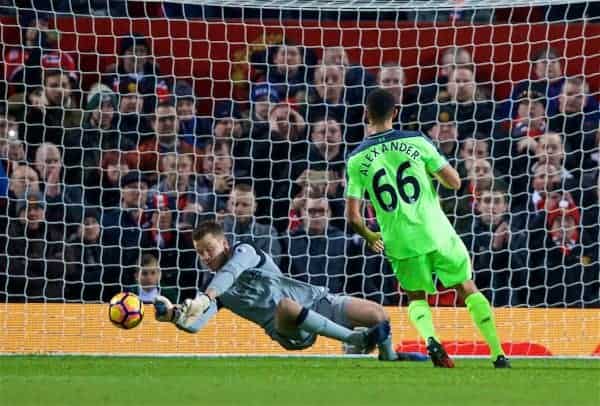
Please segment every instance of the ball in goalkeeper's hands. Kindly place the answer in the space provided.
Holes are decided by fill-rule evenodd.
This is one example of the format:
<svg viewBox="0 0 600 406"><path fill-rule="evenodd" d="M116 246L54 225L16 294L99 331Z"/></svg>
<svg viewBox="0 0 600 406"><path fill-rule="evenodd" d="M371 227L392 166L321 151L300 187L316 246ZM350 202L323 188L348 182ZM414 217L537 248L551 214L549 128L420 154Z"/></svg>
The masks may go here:
<svg viewBox="0 0 600 406"><path fill-rule="evenodd" d="M129 292L122 292L117 294L110 300L109 307L109 320L117 327L125 329L131 329L137 326L141 323L144 314L143 303L137 295Z"/></svg>

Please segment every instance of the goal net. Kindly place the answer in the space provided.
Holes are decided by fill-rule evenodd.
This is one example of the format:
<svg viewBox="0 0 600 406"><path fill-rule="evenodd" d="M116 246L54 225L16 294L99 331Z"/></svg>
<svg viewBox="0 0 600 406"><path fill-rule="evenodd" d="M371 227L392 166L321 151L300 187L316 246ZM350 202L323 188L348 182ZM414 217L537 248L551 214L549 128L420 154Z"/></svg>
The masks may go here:
<svg viewBox="0 0 600 406"><path fill-rule="evenodd" d="M595 2L539 1L462 1L195 1L181 2L48 2L48 9L16 8L0 2L1 77L0 96L0 353L46 353L286 354L257 327L224 310L199 333L193 336L156 322L149 304L142 325L131 331L118 330L108 322L107 301L119 291L134 291L148 304L159 292L180 303L195 294L212 276L199 262L190 236L195 225L208 218L221 222L230 241L251 242L272 256L284 273L296 279L383 304L392 318L394 341L404 350L424 350L406 315L407 300L385 258L370 251L344 220L347 157L369 135L363 107L367 96L376 86L390 89L398 106L395 129L422 132L459 172L463 184L457 192L438 187L441 206L471 254L474 281L494 306L504 349L511 355L591 356L600 354L599 210L600 206L599 156L600 8ZM436 281L440 293L429 297L439 335L453 354L482 355L487 352L457 294ZM306 354L342 354L341 345L321 338ZM378 230L373 208L365 203L363 213L371 230ZM389 190L377 197L388 204Z"/></svg>

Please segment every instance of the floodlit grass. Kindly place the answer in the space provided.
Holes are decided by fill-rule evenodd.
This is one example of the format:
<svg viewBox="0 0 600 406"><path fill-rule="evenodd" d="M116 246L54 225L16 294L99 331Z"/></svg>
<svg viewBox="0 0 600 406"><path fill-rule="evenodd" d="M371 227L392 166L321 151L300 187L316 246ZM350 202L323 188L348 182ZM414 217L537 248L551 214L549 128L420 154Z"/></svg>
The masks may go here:
<svg viewBox="0 0 600 406"><path fill-rule="evenodd" d="M566 405L571 406L600 405L600 360L513 360L513 370L495 370L488 360L457 360L457 368L450 370L433 368L430 363L384 363L370 359L284 358L142 358L17 356L0 358L0 404L5 405L205 405L341 405L551 405Z"/></svg>

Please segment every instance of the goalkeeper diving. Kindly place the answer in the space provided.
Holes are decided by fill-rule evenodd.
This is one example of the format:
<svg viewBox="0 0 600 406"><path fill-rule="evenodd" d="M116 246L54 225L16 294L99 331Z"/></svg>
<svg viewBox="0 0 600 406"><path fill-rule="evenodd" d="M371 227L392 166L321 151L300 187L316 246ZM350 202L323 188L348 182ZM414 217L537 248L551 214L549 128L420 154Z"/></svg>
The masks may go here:
<svg viewBox="0 0 600 406"><path fill-rule="evenodd" d="M267 335L287 350L301 350L312 346L319 335L331 338L346 344L359 353L367 353L378 347L380 361L423 361L429 357L419 353L400 353L393 350L389 319L382 306L366 300L328 293L327 288L312 285L286 277L268 254L248 243L241 243L230 246L221 225L212 221L204 221L193 232L194 245L202 263L215 273L205 290L193 299L186 299L183 305L174 305L164 296L155 297L154 305L157 321L172 322L180 329L192 333L198 332L221 308L225 308L263 328Z"/></svg>
<svg viewBox="0 0 600 406"><path fill-rule="evenodd" d="M418 132L397 131L393 129L393 121L398 112L393 94L383 89L374 89L367 98L367 115L370 136L359 145L348 158L346 198L347 218L353 229L363 237L373 251L385 254L401 286L406 292L410 302L408 308L409 319L419 333L426 341L430 357L435 366L452 368L454 363L442 346L435 332L432 320L432 314L427 301L427 294L435 294L434 273L446 288L453 288L465 302L468 311L489 346L493 363L496 368L508 368L510 364L502 349L489 302L477 288L472 280L470 256L466 248L442 210L436 188L431 179L435 178L444 187L456 190L460 189L461 181L457 172L424 135ZM362 200L367 196L373 207L381 232L374 232L367 227L361 213Z"/></svg>

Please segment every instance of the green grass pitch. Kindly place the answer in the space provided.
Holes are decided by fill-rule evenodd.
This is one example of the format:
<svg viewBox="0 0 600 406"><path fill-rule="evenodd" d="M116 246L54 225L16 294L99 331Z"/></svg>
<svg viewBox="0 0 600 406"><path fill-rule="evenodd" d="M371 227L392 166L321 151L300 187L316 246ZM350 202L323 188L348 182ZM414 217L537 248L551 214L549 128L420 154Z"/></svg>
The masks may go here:
<svg viewBox="0 0 600 406"><path fill-rule="evenodd" d="M258 405L262 406L309 405L460 405L566 405L571 406L600 405L600 360L551 360L547 359L513 360L513 370L494 370L488 360L459 359L454 370L434 369L430 363L380 363L374 359L280 358L137 358L16 356L0 358L0 405L121 405Z"/></svg>

